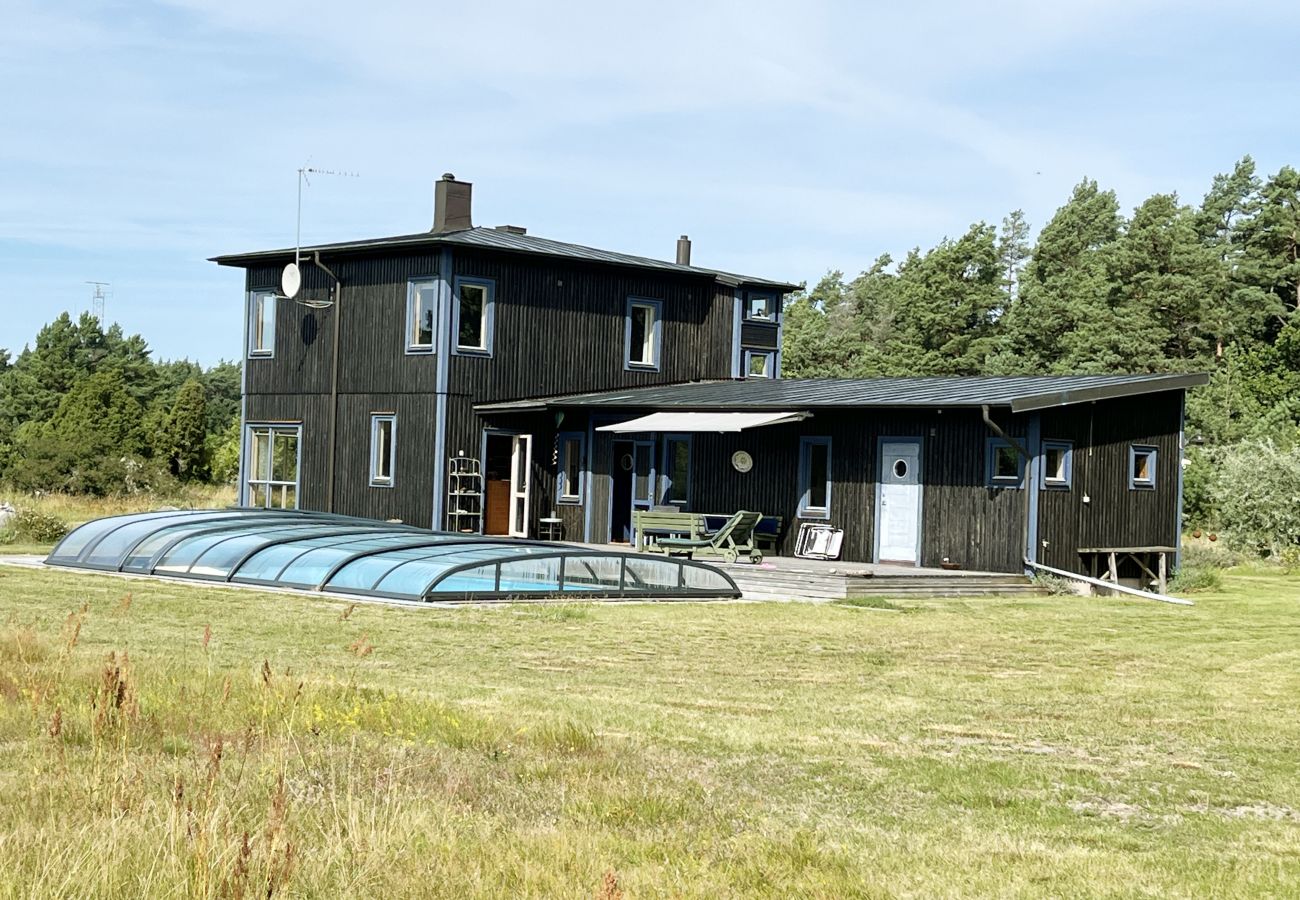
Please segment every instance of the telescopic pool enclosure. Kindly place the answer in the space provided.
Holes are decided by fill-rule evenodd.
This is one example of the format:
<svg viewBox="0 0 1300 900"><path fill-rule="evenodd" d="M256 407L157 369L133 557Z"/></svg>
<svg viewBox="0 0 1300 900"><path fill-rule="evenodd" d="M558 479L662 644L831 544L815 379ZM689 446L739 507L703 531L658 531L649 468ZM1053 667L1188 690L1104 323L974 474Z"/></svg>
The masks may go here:
<svg viewBox="0 0 1300 900"><path fill-rule="evenodd" d="M646 599L738 598L740 593L732 579L717 569L690 561L590 549L582 546L425 530L410 526L328 514L284 510L230 509L150 512L97 519L75 529L54 548L45 563L72 568L416 601L451 601L572 597Z"/></svg>

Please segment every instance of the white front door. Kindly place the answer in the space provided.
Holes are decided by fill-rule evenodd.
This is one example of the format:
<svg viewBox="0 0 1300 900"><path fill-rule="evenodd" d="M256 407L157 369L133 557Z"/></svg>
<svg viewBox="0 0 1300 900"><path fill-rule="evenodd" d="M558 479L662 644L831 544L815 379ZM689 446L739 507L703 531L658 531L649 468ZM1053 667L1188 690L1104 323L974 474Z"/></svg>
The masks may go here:
<svg viewBox="0 0 1300 900"><path fill-rule="evenodd" d="M881 446L880 474L878 484L879 509L877 533L877 561L916 564L918 559L921 513L920 440L884 441Z"/></svg>
<svg viewBox="0 0 1300 900"><path fill-rule="evenodd" d="M509 532L511 536L528 537L531 460L531 435L514 435L512 440L511 489L511 510Z"/></svg>

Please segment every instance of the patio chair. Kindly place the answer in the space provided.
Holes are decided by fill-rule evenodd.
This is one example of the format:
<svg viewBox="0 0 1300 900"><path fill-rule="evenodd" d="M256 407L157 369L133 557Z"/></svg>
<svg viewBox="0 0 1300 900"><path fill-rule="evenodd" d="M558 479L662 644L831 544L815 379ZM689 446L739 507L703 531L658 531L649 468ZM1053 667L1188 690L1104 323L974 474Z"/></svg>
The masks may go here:
<svg viewBox="0 0 1300 900"><path fill-rule="evenodd" d="M735 563L741 555L747 555L753 564L762 563L763 555L755 544L754 531L762 517L762 513L741 511L733 515L717 530L697 538L680 538L664 537L657 540L657 549L670 555L684 555L692 559L698 554L703 557L718 557L729 563Z"/></svg>

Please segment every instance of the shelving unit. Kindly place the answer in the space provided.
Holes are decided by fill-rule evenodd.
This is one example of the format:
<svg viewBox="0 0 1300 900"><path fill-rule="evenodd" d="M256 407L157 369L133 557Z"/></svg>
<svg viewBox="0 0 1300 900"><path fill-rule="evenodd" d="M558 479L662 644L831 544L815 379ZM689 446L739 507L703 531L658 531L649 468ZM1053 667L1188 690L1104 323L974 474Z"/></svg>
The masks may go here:
<svg viewBox="0 0 1300 900"><path fill-rule="evenodd" d="M450 457L448 468L446 530L459 533L481 533L483 520L483 477L479 459L462 456Z"/></svg>

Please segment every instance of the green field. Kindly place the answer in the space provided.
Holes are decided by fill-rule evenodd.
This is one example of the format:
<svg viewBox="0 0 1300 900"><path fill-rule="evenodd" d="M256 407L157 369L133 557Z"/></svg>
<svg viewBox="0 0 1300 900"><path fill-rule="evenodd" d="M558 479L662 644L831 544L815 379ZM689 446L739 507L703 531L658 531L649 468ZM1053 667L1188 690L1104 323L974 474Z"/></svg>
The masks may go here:
<svg viewBox="0 0 1300 900"><path fill-rule="evenodd" d="M810 604L669 604L407 609L98 576L0 568L0 892L8 896L439 896L443 897L1272 896L1300 893L1300 580L1257 572L1229 576L1224 593L1201 595L1192 609L1135 601L1054 597L907 602L899 611Z"/></svg>

